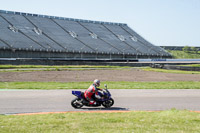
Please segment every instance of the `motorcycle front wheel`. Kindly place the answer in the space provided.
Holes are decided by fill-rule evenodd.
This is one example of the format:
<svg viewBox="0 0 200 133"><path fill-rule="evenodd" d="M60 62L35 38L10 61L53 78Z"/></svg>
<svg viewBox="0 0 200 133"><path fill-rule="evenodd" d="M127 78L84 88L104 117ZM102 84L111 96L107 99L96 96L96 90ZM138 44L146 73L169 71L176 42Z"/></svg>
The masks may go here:
<svg viewBox="0 0 200 133"><path fill-rule="evenodd" d="M72 107L77 108L77 109L82 107L83 105L83 103L82 103L80 98L76 98L72 100L71 103Z"/></svg>
<svg viewBox="0 0 200 133"><path fill-rule="evenodd" d="M112 105L113 107L114 101L111 97L109 100L103 102L102 105L106 108L110 108Z"/></svg>

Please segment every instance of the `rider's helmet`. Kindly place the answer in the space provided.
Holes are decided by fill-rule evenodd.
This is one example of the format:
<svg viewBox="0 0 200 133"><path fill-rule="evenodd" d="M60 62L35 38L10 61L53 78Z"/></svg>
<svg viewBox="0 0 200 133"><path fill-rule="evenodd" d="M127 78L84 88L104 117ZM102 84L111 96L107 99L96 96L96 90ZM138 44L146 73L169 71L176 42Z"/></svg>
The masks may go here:
<svg viewBox="0 0 200 133"><path fill-rule="evenodd" d="M100 85L100 80L99 79L95 79L93 83L94 83L95 86L99 87Z"/></svg>

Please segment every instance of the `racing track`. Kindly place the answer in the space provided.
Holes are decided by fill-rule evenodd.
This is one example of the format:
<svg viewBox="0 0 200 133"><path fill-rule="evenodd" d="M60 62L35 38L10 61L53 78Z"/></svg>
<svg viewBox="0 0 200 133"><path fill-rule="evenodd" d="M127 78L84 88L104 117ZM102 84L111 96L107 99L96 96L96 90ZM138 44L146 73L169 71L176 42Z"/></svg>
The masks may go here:
<svg viewBox="0 0 200 133"><path fill-rule="evenodd" d="M152 111L165 110L173 108L180 109L185 109L195 111L200 111L200 90L195 90L191 89L185 90L152 90L148 89L144 90L126 90L122 89L118 90L111 89L110 91L115 101L115 103L113 107L109 109L104 109L103 107L97 108L93 108L85 107L82 109L74 109L69 102L76 97L71 94L71 90L0 90L0 114L13 114L26 113L47 112L80 111L111 110L115 110L120 111L118 110Z"/></svg>

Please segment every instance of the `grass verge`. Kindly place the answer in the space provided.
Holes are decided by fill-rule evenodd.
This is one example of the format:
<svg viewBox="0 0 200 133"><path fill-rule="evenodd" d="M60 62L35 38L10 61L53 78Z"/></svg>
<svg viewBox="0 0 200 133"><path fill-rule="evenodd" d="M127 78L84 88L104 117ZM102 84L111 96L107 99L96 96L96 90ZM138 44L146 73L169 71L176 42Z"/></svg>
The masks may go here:
<svg viewBox="0 0 200 133"><path fill-rule="evenodd" d="M176 50L178 51L174 50L168 50L168 52L170 52L173 56L174 58L179 59L199 59L200 57L200 52L196 53L193 53L189 52L189 53L182 51L180 51Z"/></svg>
<svg viewBox="0 0 200 133"><path fill-rule="evenodd" d="M29 132L46 133L52 132L61 133L66 132L73 133L82 132L80 133L94 132L103 133L107 132L112 133L121 133L125 132L127 133L135 132L166 133L183 133L200 132L200 114L198 113L190 112L185 110L183 111L173 109L168 111L154 112L138 112L116 113L76 113L54 114L19 116L7 115L9 116L0 115L0 131L3 133L20 133L24 132L29 133Z"/></svg>
<svg viewBox="0 0 200 133"><path fill-rule="evenodd" d="M42 65L0 65L0 72L19 72L40 71L64 71L69 70L67 71L77 70L75 71L80 70L85 70L102 69L123 69L132 68L128 66L99 66L83 65L62 65L58 66Z"/></svg>
<svg viewBox="0 0 200 133"><path fill-rule="evenodd" d="M49 65L0 65L0 69L10 69L25 68L128 68L125 66L99 66L83 65L61 65L57 66Z"/></svg>
<svg viewBox="0 0 200 133"><path fill-rule="evenodd" d="M188 65L180 65L178 66L183 66L196 67L200 67L200 64L190 64Z"/></svg>
<svg viewBox="0 0 200 133"><path fill-rule="evenodd" d="M116 82L112 81L108 81L106 82L102 82L100 88L104 88L103 84L107 84L109 89L200 89L200 82L190 81L180 81L162 82L134 82L122 81ZM0 82L0 89L87 89L91 83L92 82L65 82L67 83L59 82Z"/></svg>
<svg viewBox="0 0 200 133"><path fill-rule="evenodd" d="M190 71L176 70L169 70L156 68L146 67L141 67L143 68L139 68L145 71L151 71L158 72L171 73L184 74L200 74L200 72L198 71Z"/></svg>

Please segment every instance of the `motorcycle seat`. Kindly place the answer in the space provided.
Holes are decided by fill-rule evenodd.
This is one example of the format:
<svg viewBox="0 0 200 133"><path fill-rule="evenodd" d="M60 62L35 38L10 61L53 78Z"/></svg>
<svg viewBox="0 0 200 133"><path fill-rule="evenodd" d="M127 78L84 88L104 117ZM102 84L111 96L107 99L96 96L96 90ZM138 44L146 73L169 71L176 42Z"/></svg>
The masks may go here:
<svg viewBox="0 0 200 133"><path fill-rule="evenodd" d="M85 101L89 101L85 98L84 93L84 92L81 92L81 96Z"/></svg>

